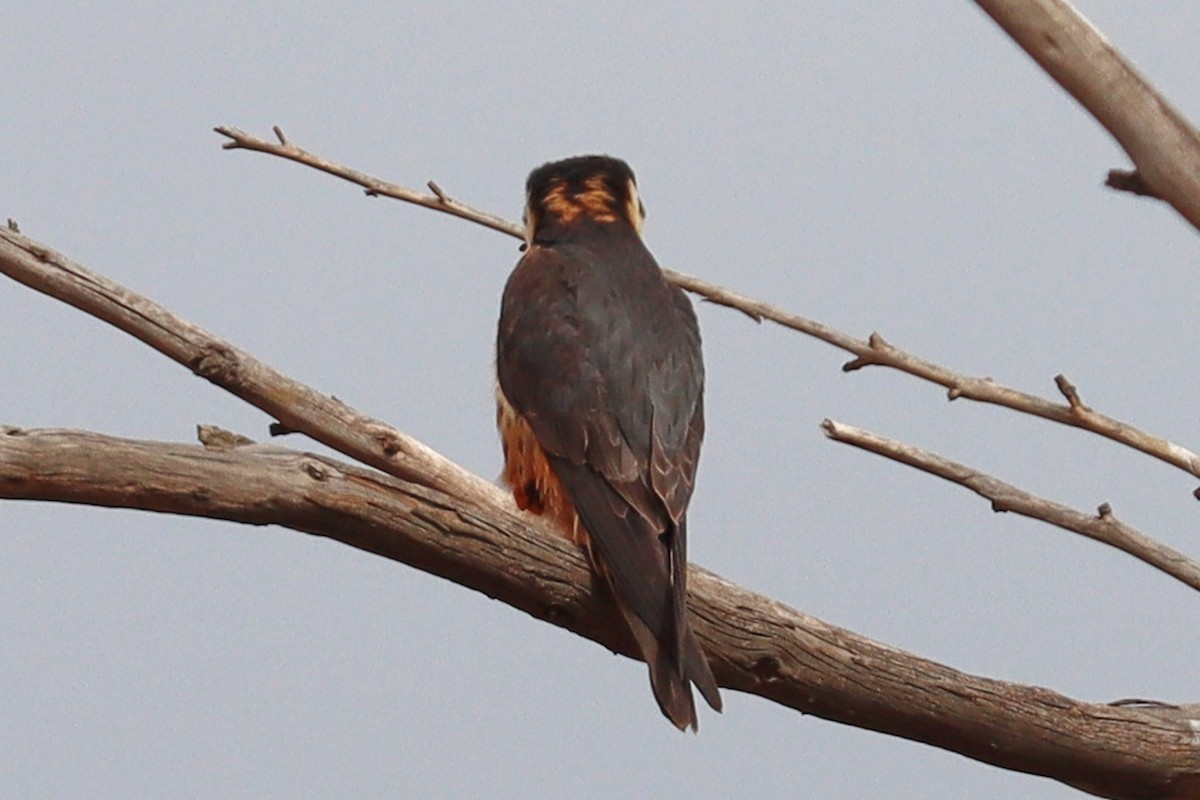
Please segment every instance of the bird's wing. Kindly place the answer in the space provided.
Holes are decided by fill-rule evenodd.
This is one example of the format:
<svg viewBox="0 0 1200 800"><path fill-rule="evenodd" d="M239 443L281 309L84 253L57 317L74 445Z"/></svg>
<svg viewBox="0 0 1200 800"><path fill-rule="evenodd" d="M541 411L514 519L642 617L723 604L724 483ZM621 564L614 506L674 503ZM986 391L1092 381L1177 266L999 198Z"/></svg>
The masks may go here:
<svg viewBox="0 0 1200 800"><path fill-rule="evenodd" d="M702 392L703 374L696 321L688 299L677 289L666 284L658 269L619 273L629 283L616 290L588 249L534 247L527 252L506 287L497 350L497 372L502 393L529 425L573 503L623 611L647 629L638 638L648 662L663 648L676 674L696 680L710 704L720 707L715 685L692 637L685 618L686 564L685 513L692 489L703 430ZM622 257L653 259L640 243ZM656 646L647 653L646 633ZM687 676L703 668L703 676Z"/></svg>

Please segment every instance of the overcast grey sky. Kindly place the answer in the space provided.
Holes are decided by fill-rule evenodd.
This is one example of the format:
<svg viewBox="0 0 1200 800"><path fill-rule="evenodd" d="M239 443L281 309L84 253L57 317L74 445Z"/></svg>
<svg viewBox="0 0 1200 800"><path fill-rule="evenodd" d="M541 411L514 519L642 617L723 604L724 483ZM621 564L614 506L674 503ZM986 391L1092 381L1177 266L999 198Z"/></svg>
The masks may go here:
<svg viewBox="0 0 1200 800"><path fill-rule="evenodd" d="M501 287L517 256L516 241L469 224L362 193L327 176L269 157L221 150L213 125L230 124L264 135L277 123L302 147L414 187L432 178L459 198L516 220L527 170L550 158L605 151L633 164L648 211L646 239L660 261L863 336L873 330L933 361L1047 395L1064 371L1097 409L1197 447L1197 235L1163 205L1103 190L1104 171L1126 161L1108 137L970 2L501 4L11 3L0 28L0 211L29 234L491 478L501 467L492 409L492 343ZM681 735L658 715L642 666L459 587L347 547L286 531L138 513L0 502L0 795L7 797L891 797L1078 797L1051 781L996 770L941 751L822 721L730 691L723 716L702 713L700 736ZM882 369L842 374L843 355L815 341L703 304L709 431L691 512L693 561L823 619L964 670L1099 701L1132 696L1198 701L1200 597L1130 558L1062 531L1001 514L962 489L825 440L816 426L826 416L907 440L1087 511L1108 500L1126 522L1197 555L1195 479L1095 437L992 408L945 402L942 390ZM0 280L0 422L189 442L199 421L262 437L269 419L104 324L10 282ZM1080 7L1192 120L1200 116L1196 50L1200 3L1080 2Z"/></svg>

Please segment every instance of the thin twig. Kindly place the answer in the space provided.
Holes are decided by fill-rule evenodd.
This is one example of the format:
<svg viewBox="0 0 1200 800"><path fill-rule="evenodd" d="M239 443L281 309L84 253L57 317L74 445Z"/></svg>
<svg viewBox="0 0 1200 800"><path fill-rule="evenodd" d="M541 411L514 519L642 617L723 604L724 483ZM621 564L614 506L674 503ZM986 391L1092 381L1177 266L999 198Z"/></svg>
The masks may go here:
<svg viewBox="0 0 1200 800"><path fill-rule="evenodd" d="M427 195L327 160L300 148L288 141L278 126L273 129L280 141L276 143L252 136L236 128L221 126L213 130L230 139L222 148L230 150L242 149L266 153L297 162L343 179L363 187L368 196L384 196L410 203L465 219L523 240L523 228L500 217L478 210L451 198L439 187L433 190L434 194Z"/></svg>
<svg viewBox="0 0 1200 800"><path fill-rule="evenodd" d="M892 345L875 332L866 342L823 324L703 280L671 270L664 270L669 281L712 302L742 312L757 321L767 320L815 338L856 356L842 367L847 372L873 365L893 368L946 388L950 400L961 398L992 404L1099 434L1200 477L1200 456L1185 448L1087 408L1086 412L995 383L991 379L970 377L922 359ZM279 156L323 171L367 188L369 193L379 194L450 214L523 239L523 227L447 197L435 183L429 183L434 195L425 195L326 160L288 143L276 144L253 136L233 127L219 127L214 130L232 140L222 145L227 149L245 149Z"/></svg>
<svg viewBox="0 0 1200 800"><path fill-rule="evenodd" d="M994 511L1015 513L1046 522L1116 548L1173 577L1194 589L1200 590L1200 563L1117 520L1107 503L1100 505L1097 515L1089 515L1058 503L1039 497L970 467L907 444L878 435L865 430L826 419L822 423L822 428L830 439L864 449L968 488L991 502Z"/></svg>

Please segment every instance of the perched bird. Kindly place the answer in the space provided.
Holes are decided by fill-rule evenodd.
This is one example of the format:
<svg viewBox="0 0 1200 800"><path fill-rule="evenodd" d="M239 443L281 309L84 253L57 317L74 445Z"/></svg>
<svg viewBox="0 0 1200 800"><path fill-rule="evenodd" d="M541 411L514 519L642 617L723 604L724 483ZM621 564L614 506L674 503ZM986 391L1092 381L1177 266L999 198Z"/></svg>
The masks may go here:
<svg viewBox="0 0 1200 800"><path fill-rule="evenodd" d="M528 177L525 219L526 249L504 289L497 341L497 415L505 456L504 476L520 508L549 517L567 538L586 548L594 571L605 579L649 669L653 693L664 715L680 729L697 728L692 682L713 709L722 709L718 686L686 616L686 511L691 496L703 432L703 368L697 320L688 297L669 282L640 237L644 215L633 172L624 161L604 156L582 156L540 166Z"/></svg>

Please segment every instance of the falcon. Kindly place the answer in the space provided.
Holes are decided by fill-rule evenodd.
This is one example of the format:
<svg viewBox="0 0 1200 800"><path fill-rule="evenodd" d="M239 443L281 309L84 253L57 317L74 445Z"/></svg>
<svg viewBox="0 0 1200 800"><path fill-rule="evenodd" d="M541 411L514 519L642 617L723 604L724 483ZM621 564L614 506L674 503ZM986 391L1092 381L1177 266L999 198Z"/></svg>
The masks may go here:
<svg viewBox="0 0 1200 800"><path fill-rule="evenodd" d="M687 295L669 282L640 237L645 214L631 168L623 161L605 156L582 156L543 165L531 173L526 184L525 252L505 285L497 336L497 417L505 458L504 478L520 508L547 517L562 534L585 549L593 569L608 586L649 670L653 694L664 715L679 729L698 729L692 683L712 708L721 711L721 698L705 655L688 622L686 610L686 520L703 434L703 367L697 319Z"/></svg>

